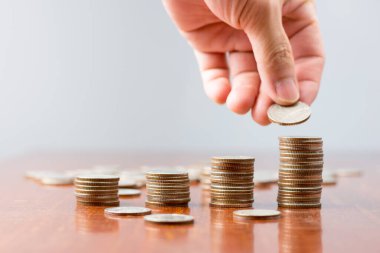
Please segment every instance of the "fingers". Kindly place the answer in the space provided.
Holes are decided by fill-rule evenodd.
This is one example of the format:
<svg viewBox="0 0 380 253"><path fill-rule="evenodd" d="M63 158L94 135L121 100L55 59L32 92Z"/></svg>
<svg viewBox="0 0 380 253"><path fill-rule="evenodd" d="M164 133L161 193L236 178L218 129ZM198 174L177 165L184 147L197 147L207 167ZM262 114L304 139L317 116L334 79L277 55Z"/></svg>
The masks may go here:
<svg viewBox="0 0 380 253"><path fill-rule="evenodd" d="M321 57L309 57L297 60L296 71L299 82L300 92L300 100L310 105L315 99L318 93L320 85L320 79L323 71L324 59Z"/></svg>
<svg viewBox="0 0 380 253"><path fill-rule="evenodd" d="M247 5L241 17L242 27L247 34L252 45L261 79L261 84L263 87L263 92L266 92L272 100L279 104L287 105L295 103L299 98L299 92L295 70L293 54L288 38L282 26L282 7L280 1L248 1ZM260 8L260 12L252 13L251 12Z"/></svg>
<svg viewBox="0 0 380 253"><path fill-rule="evenodd" d="M232 89L227 99L227 105L230 110L236 113L240 114L244 114L248 112L253 106L256 98L258 94L260 83L260 79L259 75L257 71L256 63L254 59L253 52L231 52L229 55L228 61L230 69L230 74L232 85Z"/></svg>
<svg viewBox="0 0 380 253"><path fill-rule="evenodd" d="M284 27L290 39L293 50L296 66L296 75L298 80L300 91L300 100L308 104L312 103L316 97L318 92L324 65L324 53L322 39L319 27L314 3L310 1L302 1L290 0L285 4L284 9L285 20Z"/></svg>
<svg viewBox="0 0 380 253"><path fill-rule="evenodd" d="M202 78L205 92L208 97L216 103L220 104L224 104L231 89L229 79L229 72L228 67L224 53L207 53L194 50L198 62L201 73Z"/></svg>
<svg viewBox="0 0 380 253"><path fill-rule="evenodd" d="M267 115L267 112L269 108L273 103L272 99L264 92L260 92L257 98L256 104L254 106L251 111L251 115L254 120L261 125L265 126L270 124L270 121Z"/></svg>

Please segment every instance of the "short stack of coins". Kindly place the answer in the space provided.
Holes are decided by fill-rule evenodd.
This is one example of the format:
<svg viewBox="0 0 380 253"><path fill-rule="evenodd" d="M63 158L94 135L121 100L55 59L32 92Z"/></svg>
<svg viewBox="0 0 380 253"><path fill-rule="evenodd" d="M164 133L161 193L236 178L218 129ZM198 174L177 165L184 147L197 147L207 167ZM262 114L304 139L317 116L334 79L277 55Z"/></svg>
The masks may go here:
<svg viewBox="0 0 380 253"><path fill-rule="evenodd" d="M253 157L237 156L222 156L220 157L213 157L211 160L211 177L210 198L211 196L210 206L214 207L231 208L240 208L251 207L254 200L254 196L253 192L254 186L253 180L254 176L254 163L255 159Z"/></svg>
<svg viewBox="0 0 380 253"><path fill-rule="evenodd" d="M119 203L118 189L119 177L112 175L100 175L97 174L93 175L85 175L77 176L74 181L75 187L75 194L77 203L84 205L97 206L118 206L120 202Z"/></svg>
<svg viewBox="0 0 380 253"><path fill-rule="evenodd" d="M279 137L280 153L280 163L278 187L278 197L277 199L279 207L298 208L317 208L321 207L320 201L322 189L323 154L323 142L321 137Z"/></svg>
<svg viewBox="0 0 380 253"><path fill-rule="evenodd" d="M188 173L184 170L153 170L146 172L146 186L147 192L146 203L147 205L162 206L187 206L190 199L190 183Z"/></svg>

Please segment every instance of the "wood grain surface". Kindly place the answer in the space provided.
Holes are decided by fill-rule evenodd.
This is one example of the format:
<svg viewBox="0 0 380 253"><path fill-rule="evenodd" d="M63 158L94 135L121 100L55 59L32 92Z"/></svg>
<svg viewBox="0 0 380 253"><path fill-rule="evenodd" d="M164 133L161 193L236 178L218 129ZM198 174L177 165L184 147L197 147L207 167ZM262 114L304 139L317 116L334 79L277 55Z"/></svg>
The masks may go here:
<svg viewBox="0 0 380 253"><path fill-rule="evenodd" d="M121 218L109 218L105 216L102 207L89 207L77 206L72 186L58 187L41 185L24 177L25 170L61 170L87 168L95 164L119 164L130 169L142 165L173 165L203 162L207 160L207 154L120 154L94 153L90 154L78 153L73 154L43 153L20 156L0 163L0 188L1 192L0 211L0 252L56 252L137 252L195 252L199 253L206 252L294 252L380 252L380 157L376 155L327 155L326 160L326 168L330 169L343 168L358 168L363 170L363 176L340 178L337 185L323 188L322 209L282 210L282 218L266 221L237 220L232 217L232 210L211 208L208 205L208 195L198 184L191 187L191 202L188 208L167 208L153 209L153 213L183 213L193 215L196 223L188 225L157 225L144 222L143 217ZM277 185L262 188L256 188L254 208L277 209L276 203ZM256 155L256 170L277 169L277 155L264 155ZM144 206L145 192L141 197L121 199L121 206Z"/></svg>

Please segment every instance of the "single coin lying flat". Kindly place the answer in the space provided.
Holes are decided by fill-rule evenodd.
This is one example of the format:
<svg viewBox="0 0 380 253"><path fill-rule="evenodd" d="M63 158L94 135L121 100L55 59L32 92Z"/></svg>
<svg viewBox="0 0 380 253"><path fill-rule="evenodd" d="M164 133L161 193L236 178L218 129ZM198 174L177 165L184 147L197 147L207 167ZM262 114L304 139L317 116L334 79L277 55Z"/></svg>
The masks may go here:
<svg viewBox="0 0 380 253"><path fill-rule="evenodd" d="M118 191L118 195L122 197L125 196L137 196L141 195L141 191L136 189L119 189Z"/></svg>
<svg viewBox="0 0 380 253"><path fill-rule="evenodd" d="M152 215L148 215L144 217L145 221L156 223L169 224L177 224L192 223L194 222L194 218L193 217L189 215L177 214L154 214Z"/></svg>
<svg viewBox="0 0 380 253"><path fill-rule="evenodd" d="M295 125L300 124L306 121L310 118L311 114L311 111L310 107L306 104L302 102L297 102L296 104L289 106L284 106L276 104L273 104L269 109L267 113L269 118L271 122L276 123L282 125Z"/></svg>
<svg viewBox="0 0 380 253"><path fill-rule="evenodd" d="M334 171L334 175L338 177L350 177L361 176L362 172L361 170L353 168L345 168L341 169L338 169Z"/></svg>
<svg viewBox="0 0 380 253"><path fill-rule="evenodd" d="M330 176L323 176L323 180L322 185L333 185L337 184L337 180L336 177Z"/></svg>
<svg viewBox="0 0 380 253"><path fill-rule="evenodd" d="M74 178L70 176L66 175L60 175L56 174L58 175L50 175L42 176L40 179L41 183L45 184L46 185L69 185L73 184Z"/></svg>
<svg viewBox="0 0 380 253"><path fill-rule="evenodd" d="M280 216L280 211L275 210L255 209L248 209L244 210L238 210L233 212L233 215L238 217L250 219L261 219L276 218Z"/></svg>
<svg viewBox="0 0 380 253"><path fill-rule="evenodd" d="M115 207L111 208L106 208L104 212L109 215L128 216L135 216L146 215L151 213L151 209L143 207Z"/></svg>

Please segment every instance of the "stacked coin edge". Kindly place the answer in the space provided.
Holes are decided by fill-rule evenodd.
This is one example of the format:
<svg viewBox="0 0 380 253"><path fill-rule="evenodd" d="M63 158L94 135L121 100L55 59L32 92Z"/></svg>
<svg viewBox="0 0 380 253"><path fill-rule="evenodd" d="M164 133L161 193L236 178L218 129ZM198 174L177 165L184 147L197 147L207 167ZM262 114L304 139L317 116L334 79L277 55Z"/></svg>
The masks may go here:
<svg viewBox="0 0 380 253"><path fill-rule="evenodd" d="M321 137L289 137L285 136L283 137L279 137L280 155L280 163L278 187L278 194L277 201L279 207L290 208L321 208L321 203L320 202L322 190L323 153L323 142Z"/></svg>
<svg viewBox="0 0 380 253"><path fill-rule="evenodd" d="M254 176L254 164L255 158L244 156L223 156L219 157L211 157L211 171L210 178L211 182L210 191L210 207L231 208L243 208L252 207L252 203L254 202L254 196L253 192L254 186L253 180Z"/></svg>
<svg viewBox="0 0 380 253"><path fill-rule="evenodd" d="M117 206L120 204L119 199L118 190L119 176L103 175L81 175L76 177L74 181L75 189L75 193L76 199L78 204L82 205L93 206Z"/></svg>
<svg viewBox="0 0 380 253"><path fill-rule="evenodd" d="M190 182L188 174L185 170L173 169L175 170L153 170L146 172L146 205L151 206L187 206L190 201Z"/></svg>

